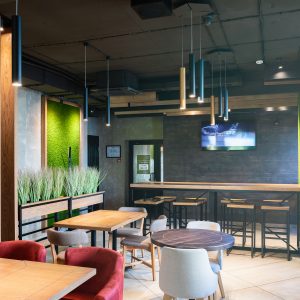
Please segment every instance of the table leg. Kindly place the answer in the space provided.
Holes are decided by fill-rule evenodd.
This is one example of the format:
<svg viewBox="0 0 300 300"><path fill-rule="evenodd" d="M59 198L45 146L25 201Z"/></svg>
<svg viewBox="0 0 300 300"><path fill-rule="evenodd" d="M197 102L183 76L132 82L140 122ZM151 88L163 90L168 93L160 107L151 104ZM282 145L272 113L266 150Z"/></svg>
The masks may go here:
<svg viewBox="0 0 300 300"><path fill-rule="evenodd" d="M176 216L177 218L176 213L176 206L173 206L173 226L175 230L177 227L177 219Z"/></svg>
<svg viewBox="0 0 300 300"><path fill-rule="evenodd" d="M169 229L171 229L171 222L172 218L171 209L171 202L168 202L169 214Z"/></svg>
<svg viewBox="0 0 300 300"><path fill-rule="evenodd" d="M217 196L217 192L213 191L214 192L209 192L209 199L208 203L209 207L209 220L213 220L215 222L219 221L218 220L218 205Z"/></svg>
<svg viewBox="0 0 300 300"><path fill-rule="evenodd" d="M117 231L115 230L113 231L112 232L112 248L113 250L117 250Z"/></svg>
<svg viewBox="0 0 300 300"><path fill-rule="evenodd" d="M91 246L96 246L96 231L95 230L91 230Z"/></svg>
<svg viewBox="0 0 300 300"><path fill-rule="evenodd" d="M105 231L103 231L103 248L107 247L106 246L105 240L106 236Z"/></svg>

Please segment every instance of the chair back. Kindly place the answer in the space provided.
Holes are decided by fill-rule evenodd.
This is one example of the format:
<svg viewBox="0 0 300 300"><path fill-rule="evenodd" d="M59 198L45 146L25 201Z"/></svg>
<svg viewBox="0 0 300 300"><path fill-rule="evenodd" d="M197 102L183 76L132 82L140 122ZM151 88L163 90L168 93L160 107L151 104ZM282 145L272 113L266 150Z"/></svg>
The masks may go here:
<svg viewBox="0 0 300 300"><path fill-rule="evenodd" d="M82 247L82 244L86 244L89 241L87 233L84 230L78 229L70 231L58 231L51 228L47 230L47 237L50 244L53 261L55 264L57 261L57 257L58 253L56 252L55 245L60 246L64 246L68 247L75 246Z"/></svg>
<svg viewBox="0 0 300 300"><path fill-rule="evenodd" d="M44 246L38 243L31 241L19 240L15 240L17 241L10 241L0 242L0 258L4 258L20 260L24 260L41 262L45 262L46 260L46 250Z"/></svg>
<svg viewBox="0 0 300 300"><path fill-rule="evenodd" d="M150 224L150 228L149 231L152 235L152 233L164 230L168 229L167 228L167 217L164 215L160 215L159 217Z"/></svg>
<svg viewBox="0 0 300 300"><path fill-rule="evenodd" d="M205 298L211 295L216 291L218 284L217 275L212 270L209 261L207 251L204 249L180 249L165 247L161 249L162 254L159 279L159 288L166 294L175 298L185 298L190 299Z"/></svg>
<svg viewBox="0 0 300 300"><path fill-rule="evenodd" d="M121 207L117 210L121 211L130 212L142 212L147 213L147 212L146 208L142 207ZM144 218L140 220L138 220L135 222L136 226L137 229L138 227L141 231L141 235L142 233L142 232L144 224Z"/></svg>
<svg viewBox="0 0 300 300"><path fill-rule="evenodd" d="M113 250L95 247L84 247L82 248L69 248L66 250L65 261L66 265L79 266L83 267L96 268L97 272L95 276L90 279L75 290L75 292L80 292L87 293L95 295L103 288L117 290L118 297L112 299L123 299L123 284L124 280L123 263L123 258L121 254ZM106 283L111 282L111 285ZM105 292L109 292L108 290Z"/></svg>
<svg viewBox="0 0 300 300"><path fill-rule="evenodd" d="M189 221L187 225L187 229L204 229L208 230L221 231L220 225L219 224L215 222L205 221ZM208 254L210 259L211 259L218 263L220 267L220 269L222 269L223 261L223 251L221 250L217 251L210 251Z"/></svg>

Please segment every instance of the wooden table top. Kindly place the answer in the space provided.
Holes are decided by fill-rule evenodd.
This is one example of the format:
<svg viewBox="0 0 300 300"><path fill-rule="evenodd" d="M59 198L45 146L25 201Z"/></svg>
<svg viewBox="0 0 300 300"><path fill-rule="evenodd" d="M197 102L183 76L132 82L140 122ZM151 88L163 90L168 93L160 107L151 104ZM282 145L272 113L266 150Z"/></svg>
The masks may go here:
<svg viewBox="0 0 300 300"><path fill-rule="evenodd" d="M77 216L60 221L54 223L54 227L62 227L78 229L97 230L102 231L106 231L111 232L119 228L138 220L146 217L148 213L140 212L130 212L111 210L98 210L93 212Z"/></svg>
<svg viewBox="0 0 300 300"><path fill-rule="evenodd" d="M145 182L143 183L134 183L130 184L130 188L155 189L167 189L200 190L206 190L239 191L259 191L282 192L300 192L300 184L280 184L258 183L229 183L207 182Z"/></svg>
<svg viewBox="0 0 300 300"><path fill-rule="evenodd" d="M198 249L202 248L208 251L213 251L226 249L231 248L234 244L234 237L231 235L222 232L210 230L198 229L171 229L157 232L152 234L151 239L152 243L158 246L163 247L165 246L173 248L194 249Z"/></svg>
<svg viewBox="0 0 300 300"><path fill-rule="evenodd" d="M23 300L55 300L61 298L85 282L96 274L96 269L45 263L6 259L0 258L0 272L1 276L0 285L0 299L5 299L10 300L14 299Z"/></svg>

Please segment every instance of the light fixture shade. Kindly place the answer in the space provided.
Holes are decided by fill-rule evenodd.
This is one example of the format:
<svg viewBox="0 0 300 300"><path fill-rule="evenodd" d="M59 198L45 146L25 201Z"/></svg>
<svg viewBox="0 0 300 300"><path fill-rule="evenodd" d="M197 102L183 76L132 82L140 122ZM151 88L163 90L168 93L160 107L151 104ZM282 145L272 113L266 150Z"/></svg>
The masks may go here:
<svg viewBox="0 0 300 300"><path fill-rule="evenodd" d="M180 109L182 110L186 109L186 72L185 67L181 67L180 70Z"/></svg>
<svg viewBox="0 0 300 300"><path fill-rule="evenodd" d="M224 113L223 110L223 89L221 86L219 89L219 98L218 105L219 117L222 118Z"/></svg>
<svg viewBox="0 0 300 300"><path fill-rule="evenodd" d="M15 16L12 16L12 84L15 86L21 86L22 84L22 35L21 31L22 29L21 20L21 16L17 15L13 15Z"/></svg>
<svg viewBox="0 0 300 300"><path fill-rule="evenodd" d="M215 125L215 99L214 95L211 95L211 104L210 108L211 108L210 114L211 112L210 117L210 123L212 126Z"/></svg>
<svg viewBox="0 0 300 300"><path fill-rule="evenodd" d="M110 95L107 95L107 105L106 120L106 125L107 127L111 126L111 116L110 101Z"/></svg>
<svg viewBox="0 0 300 300"><path fill-rule="evenodd" d="M191 98L195 98L196 96L195 76L195 58L194 53L189 53L189 90L189 97Z"/></svg>
<svg viewBox="0 0 300 300"><path fill-rule="evenodd" d="M3 22L4 24L2 16L0 16L0 32L3 32L4 30L4 25Z"/></svg>
<svg viewBox="0 0 300 300"><path fill-rule="evenodd" d="M83 119L84 121L88 121L88 89L86 86L84 89L84 96L83 111Z"/></svg>
<svg viewBox="0 0 300 300"><path fill-rule="evenodd" d="M224 121L228 121L228 114L229 110L228 89L225 87L223 91L224 95Z"/></svg>
<svg viewBox="0 0 300 300"><path fill-rule="evenodd" d="M201 58L198 63L198 67L199 71L198 86L199 91L198 92L198 99L197 99L199 103L203 103L204 101L204 60L205 59Z"/></svg>

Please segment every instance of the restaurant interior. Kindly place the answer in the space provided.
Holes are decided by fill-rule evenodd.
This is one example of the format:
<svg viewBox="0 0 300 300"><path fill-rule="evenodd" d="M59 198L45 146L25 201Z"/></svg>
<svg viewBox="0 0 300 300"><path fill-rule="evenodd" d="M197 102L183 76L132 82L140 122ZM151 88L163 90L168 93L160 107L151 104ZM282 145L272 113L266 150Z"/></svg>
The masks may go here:
<svg viewBox="0 0 300 300"><path fill-rule="evenodd" d="M296 0L76 0L70 1L0 0L0 271L0 299L131 300L207 299L260 300L300 299L300 206L299 161L300 79L300 2Z"/></svg>

